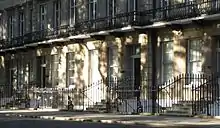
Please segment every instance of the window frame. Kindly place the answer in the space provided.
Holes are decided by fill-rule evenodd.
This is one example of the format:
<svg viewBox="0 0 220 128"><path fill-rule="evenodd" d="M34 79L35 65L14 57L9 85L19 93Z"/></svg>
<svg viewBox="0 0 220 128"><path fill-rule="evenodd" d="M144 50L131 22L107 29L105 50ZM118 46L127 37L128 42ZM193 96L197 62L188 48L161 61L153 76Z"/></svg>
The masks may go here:
<svg viewBox="0 0 220 128"><path fill-rule="evenodd" d="M4 24L3 26L4 22L3 19L3 15L0 11L0 40L3 39L4 39Z"/></svg>
<svg viewBox="0 0 220 128"><path fill-rule="evenodd" d="M75 85L75 71L76 63L74 58L75 54L74 52L69 52L67 53L66 54L66 87L70 87L71 85ZM71 71L72 75L70 77L70 73ZM70 63L72 65L73 63L73 66L70 66ZM71 78L73 82L70 82ZM72 55L72 56L69 55L73 54ZM70 68L71 67L73 68Z"/></svg>
<svg viewBox="0 0 220 128"><path fill-rule="evenodd" d="M40 30L44 30L47 29L47 26L45 26L47 23L47 4L45 3L43 3L39 5L39 9L40 19L39 17L40 21Z"/></svg>
<svg viewBox="0 0 220 128"><path fill-rule="evenodd" d="M106 49L108 49L107 52L108 50L107 57L108 61L107 62L107 69L108 73L107 74L108 78L112 79L117 78L117 74L119 66L118 60L117 56L118 52L117 46L113 45L114 46L110 46Z"/></svg>
<svg viewBox="0 0 220 128"><path fill-rule="evenodd" d="M162 49L161 52L162 50L161 55L162 53L161 58L162 56L161 61L161 63L162 67L161 65L162 71L161 69L161 74L162 78L161 76L161 81L164 82L168 81L170 79L166 79L168 78L167 75L171 73L166 73L165 72L165 65L168 65L172 67L171 75L172 74L174 73L174 66L173 68L174 61L173 63L174 52L173 45L174 41L172 40L168 40L170 41L165 41L161 42ZM167 45L167 43L171 43L172 47L172 50L169 52L165 52L164 47L165 42ZM170 60L167 59L165 62L165 54L163 53L167 53L172 54L172 59ZM168 77L171 79L173 76L173 75ZM165 73L166 74L166 78L165 75Z"/></svg>
<svg viewBox="0 0 220 128"><path fill-rule="evenodd" d="M187 44L188 45L187 48L187 72L190 73L194 74L194 71L192 69L191 71L191 66L189 66L193 63L200 63L200 65L201 71L196 71L195 73L200 73L202 72L202 68L201 64L202 60L202 53L199 54L199 56L197 56L196 57L196 60L191 60L191 46L190 44L192 43L196 43L194 42L192 41L197 41L199 42L195 42L198 43L195 48L192 49L192 50L196 50L196 52L201 51L199 52L203 52L201 50L202 44L203 46L202 41L202 39L198 38L190 38L192 39L188 39ZM197 47L199 43L200 45L201 43L201 47ZM198 53L195 54L197 55Z"/></svg>
<svg viewBox="0 0 220 128"><path fill-rule="evenodd" d="M8 35L9 39L10 39L14 38L15 34L14 36L14 16L12 13L10 16L9 14L8 21L8 27L9 25L8 30Z"/></svg>
<svg viewBox="0 0 220 128"><path fill-rule="evenodd" d="M97 0L88 0L88 18L89 20L93 20L96 19L97 15L96 14L98 5L97 7Z"/></svg>
<svg viewBox="0 0 220 128"><path fill-rule="evenodd" d="M53 25L54 29L56 29L60 26L61 22L61 0L55 0L53 3L53 17L54 21L53 19Z"/></svg>
<svg viewBox="0 0 220 128"><path fill-rule="evenodd" d="M52 81L51 79L52 87L57 87L59 84L59 63L60 65L59 59L60 59L58 54L55 54L51 55L51 74L52 78L51 76Z"/></svg>
<svg viewBox="0 0 220 128"><path fill-rule="evenodd" d="M18 34L19 36L23 36L25 32L25 16L24 11L20 11L18 15L18 25L19 29L18 30Z"/></svg>
<svg viewBox="0 0 220 128"><path fill-rule="evenodd" d="M69 21L70 26L72 26L72 27L76 24L78 17L78 7L81 5L77 3L77 0L69 0L69 6L70 4L69 9L70 7L69 11L70 9L69 18L70 16Z"/></svg>

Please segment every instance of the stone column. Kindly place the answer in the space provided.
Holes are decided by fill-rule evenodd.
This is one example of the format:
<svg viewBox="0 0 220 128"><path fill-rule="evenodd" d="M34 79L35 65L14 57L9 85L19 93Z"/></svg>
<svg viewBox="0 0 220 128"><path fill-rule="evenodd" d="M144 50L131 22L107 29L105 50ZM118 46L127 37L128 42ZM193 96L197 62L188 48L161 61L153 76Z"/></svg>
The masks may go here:
<svg viewBox="0 0 220 128"><path fill-rule="evenodd" d="M148 78L149 69L148 66L149 60L148 56L149 58L148 51L148 35L146 34L140 34L139 37L139 41L138 41L141 45L141 54L140 52L141 56L141 79L142 77L141 86L141 92L142 90L141 97L145 99L146 99L148 95L149 91L149 81L146 80L146 78Z"/></svg>
<svg viewBox="0 0 220 128"><path fill-rule="evenodd" d="M174 64L174 76L177 76L181 74L186 73L186 45L187 47L185 40L183 39L183 35L182 31L173 30L172 33L173 31L173 50L174 54L173 58Z"/></svg>
<svg viewBox="0 0 220 128"><path fill-rule="evenodd" d="M124 56L125 42L124 43L125 37L116 37L115 39L115 43L117 47L118 59L119 66L118 69L118 75L119 73L118 77L123 77L122 71L124 70Z"/></svg>
<svg viewBox="0 0 220 128"><path fill-rule="evenodd" d="M4 64L5 60L5 57L4 56L0 56L0 70L1 74L0 72L0 79L1 77L0 81L0 85L4 85L6 83L5 74L6 69L5 68L5 62Z"/></svg>
<svg viewBox="0 0 220 128"><path fill-rule="evenodd" d="M183 34L181 30L174 30L172 31L173 35L173 69L173 74L175 78L178 76L178 78L182 78L182 79L175 82L175 85L173 89L169 91L173 92L172 93L172 96L176 98L176 99L181 98L184 100L189 99L191 96L191 92L190 90L185 88L186 81L183 79L185 79L186 67L186 49L186 45L187 47L185 40L183 40Z"/></svg>
<svg viewBox="0 0 220 128"><path fill-rule="evenodd" d="M107 77L107 60L108 62L107 57L107 43L103 41L100 41L99 44L100 44L98 48L99 52L99 70L103 80Z"/></svg>
<svg viewBox="0 0 220 128"><path fill-rule="evenodd" d="M213 70L213 65L215 64L212 64L213 60L212 53L212 39L207 33L203 33L202 40L202 45L201 49L202 57L202 71L205 73L211 73Z"/></svg>

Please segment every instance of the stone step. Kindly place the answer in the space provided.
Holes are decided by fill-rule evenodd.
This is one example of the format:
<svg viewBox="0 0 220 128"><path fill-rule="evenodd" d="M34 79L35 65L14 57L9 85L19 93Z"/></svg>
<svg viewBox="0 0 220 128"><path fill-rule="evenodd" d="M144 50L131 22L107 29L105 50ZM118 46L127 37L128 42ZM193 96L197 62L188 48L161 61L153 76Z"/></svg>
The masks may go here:
<svg viewBox="0 0 220 128"><path fill-rule="evenodd" d="M187 108L191 109L193 105L191 104L173 104L171 108L180 108L187 109Z"/></svg>
<svg viewBox="0 0 220 128"><path fill-rule="evenodd" d="M192 112L192 108L172 108L165 110L168 112L178 112L183 113L184 112L189 113L187 112Z"/></svg>
<svg viewBox="0 0 220 128"><path fill-rule="evenodd" d="M192 107L187 107L183 106L181 107L173 107L165 109L167 110L177 110L180 111L178 110L185 111L192 111Z"/></svg>
<svg viewBox="0 0 220 128"><path fill-rule="evenodd" d="M161 113L158 115L165 116L174 116L187 117L192 117L192 114L186 113L178 113L180 112L175 113L175 112L170 113L164 112L166 113Z"/></svg>
<svg viewBox="0 0 220 128"><path fill-rule="evenodd" d="M192 110L193 112L192 108L192 104L184 104L176 103L178 104L173 104L172 107L166 108L164 110L162 114L162 115L175 116L191 116L192 114Z"/></svg>
<svg viewBox="0 0 220 128"><path fill-rule="evenodd" d="M100 112L106 112L107 111L106 107L99 108L93 107L89 107L85 109L87 110L86 111Z"/></svg>
<svg viewBox="0 0 220 128"><path fill-rule="evenodd" d="M174 109L172 110L168 110L164 111L164 113L162 114L167 115L172 115L181 116L179 115L183 116L183 115L187 116L191 116L192 114L192 110L188 110L178 109Z"/></svg>
<svg viewBox="0 0 220 128"><path fill-rule="evenodd" d="M91 110L94 111L101 111L106 110L106 105L105 101L100 101L102 102L97 102L93 105L87 107L86 110L90 110L91 112Z"/></svg>

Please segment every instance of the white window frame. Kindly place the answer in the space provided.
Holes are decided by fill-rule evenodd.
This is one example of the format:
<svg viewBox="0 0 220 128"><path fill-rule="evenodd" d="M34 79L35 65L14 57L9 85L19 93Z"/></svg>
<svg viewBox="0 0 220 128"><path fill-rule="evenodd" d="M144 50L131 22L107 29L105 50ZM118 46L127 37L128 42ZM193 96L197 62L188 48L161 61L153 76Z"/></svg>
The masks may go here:
<svg viewBox="0 0 220 128"><path fill-rule="evenodd" d="M88 10L89 16L89 20L93 20L96 19L97 3L97 0L88 0L89 8L89 12Z"/></svg>
<svg viewBox="0 0 220 128"><path fill-rule="evenodd" d="M116 78L118 73L119 65L117 56L118 52L117 46L111 46L109 47L108 48L108 55L107 53L108 58L107 56L108 62L108 77L112 78Z"/></svg>
<svg viewBox="0 0 220 128"><path fill-rule="evenodd" d="M76 63L74 59L75 53L73 52L70 52L66 53L66 64L67 62L66 69L66 87L76 86L75 85L75 72L76 68L75 70L76 66ZM73 65L72 67L74 68L69 68L71 67L70 64L74 64ZM72 76L70 76L70 72L73 72ZM72 56L70 59L69 55L72 54ZM70 78L72 81L72 83L70 83Z"/></svg>
<svg viewBox="0 0 220 128"><path fill-rule="evenodd" d="M57 87L59 84L59 55L57 54L53 54L55 55L51 55L51 72L52 78L51 76L52 80L52 87Z"/></svg>
<svg viewBox="0 0 220 128"><path fill-rule="evenodd" d="M25 16L24 18L24 12L22 11L23 12L19 12L19 24L18 22L19 26L19 36L23 36L25 32L24 33L25 29L25 18L24 20Z"/></svg>
<svg viewBox="0 0 220 128"><path fill-rule="evenodd" d="M14 36L14 16L12 15L10 15L8 21L9 22L8 25L9 23L8 32L9 36L8 34L9 39L12 39Z"/></svg>
<svg viewBox="0 0 220 128"><path fill-rule="evenodd" d="M52 73L51 75L52 71L51 73L52 69L51 71L52 67L51 68L52 64L51 57L52 59L51 55L48 54L44 56L44 61L46 65L45 70L45 78L46 76L45 83L45 87L52 87Z"/></svg>
<svg viewBox="0 0 220 128"><path fill-rule="evenodd" d="M39 8L40 10L40 30L44 30L47 29L47 26L45 26L47 23L47 5L45 2L44 4L40 4Z"/></svg>
<svg viewBox="0 0 220 128"><path fill-rule="evenodd" d="M168 81L169 79L164 79L167 77L164 76L165 72L165 65L172 65L172 73L174 73L173 70L174 70L173 63L173 59L171 60L172 62L166 62L164 58L164 52L165 54L164 48L165 42L167 44L168 43L172 43L172 45L173 47L173 40L168 41L160 42L162 43L161 47L162 45L162 50L161 55L162 59L161 57L161 66L162 64L161 68L162 66L161 73L161 77L162 75L161 80L163 82L164 82ZM174 57L174 53L173 48L172 49L170 52L166 52L172 55L172 59ZM173 76L174 75L168 77L170 77L170 80Z"/></svg>
<svg viewBox="0 0 220 128"><path fill-rule="evenodd" d="M195 44L194 40L195 41L200 41L195 43L200 43L201 43L202 46L202 44L201 39L197 38L191 38L193 39L190 39L186 42L188 43L187 58L187 63L188 61L187 66L187 72L190 73L194 73L192 74L196 73L194 74L198 73L202 73L202 65L201 66L202 60L202 54L201 52L200 55L195 57L198 59L194 60L191 60L191 49L191 45L190 44L194 42ZM191 68L192 63L200 63L201 69L200 71L193 72L190 68ZM192 49L193 50L201 50L202 53L202 50L200 47L195 47L198 49ZM194 51L197 52L199 51ZM197 53L196 54L197 56Z"/></svg>
<svg viewBox="0 0 220 128"><path fill-rule="evenodd" d="M22 54L18 54L17 63L17 82L18 86L17 84L18 89L24 89L25 83L25 67L24 69L25 64L24 55Z"/></svg>
<svg viewBox="0 0 220 128"><path fill-rule="evenodd" d="M70 21L69 22L71 27L73 27L76 23L78 17L77 12L79 10L77 10L79 6L77 3L77 0L70 0L70 20L69 18Z"/></svg>
<svg viewBox="0 0 220 128"><path fill-rule="evenodd" d="M55 0L53 4L54 14L54 18L53 22L54 26L54 29L57 29L59 27L61 22L60 23L61 19L61 0Z"/></svg>
<svg viewBox="0 0 220 128"><path fill-rule="evenodd" d="M3 16L1 15L3 15L0 11L0 33L1 31L0 36L0 40L3 39L4 39L4 33L3 20Z"/></svg>
<svg viewBox="0 0 220 128"><path fill-rule="evenodd" d="M116 4L116 0L107 0L107 12L106 10L107 14L108 18L109 17L114 17L116 13L116 6L115 8ZM110 18L110 21L108 22L112 22L114 24L115 19L112 19ZM110 5L110 1L112 5L111 7ZM111 9L112 11L113 12L110 11Z"/></svg>
<svg viewBox="0 0 220 128"><path fill-rule="evenodd" d="M18 75L17 77L18 72L17 74L18 70L17 69L17 64L16 63L17 61L14 55L11 55L11 57L9 61L10 64L9 69L9 78L10 76L9 80L10 78L9 82L11 83L8 83L12 86L14 87L12 88L17 88L18 83L17 79Z"/></svg>
<svg viewBox="0 0 220 128"><path fill-rule="evenodd" d="M125 11L130 12L138 10L137 9L136 5L138 1L139 0L127 0L127 10Z"/></svg>

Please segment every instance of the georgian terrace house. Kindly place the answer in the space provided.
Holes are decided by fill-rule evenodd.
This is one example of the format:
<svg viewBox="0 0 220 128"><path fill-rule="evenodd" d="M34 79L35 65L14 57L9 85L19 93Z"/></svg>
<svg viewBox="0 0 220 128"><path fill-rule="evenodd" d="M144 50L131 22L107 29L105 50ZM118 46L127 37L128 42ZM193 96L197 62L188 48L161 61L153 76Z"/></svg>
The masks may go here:
<svg viewBox="0 0 220 128"><path fill-rule="evenodd" d="M219 115L218 97L219 97L218 73L220 70L220 44L219 40L220 28L220 0L4 0L0 2L0 46L1 64L0 69L1 99L1 103L4 107L8 103L20 98L25 97L29 99L29 107L34 107L37 99L40 99L40 105L43 107L63 108L67 103L67 99L73 101L74 109L80 109L85 110L95 108L101 108L106 105L116 109L119 112L150 112L164 114L175 113L179 112L192 115L198 114Z"/></svg>

